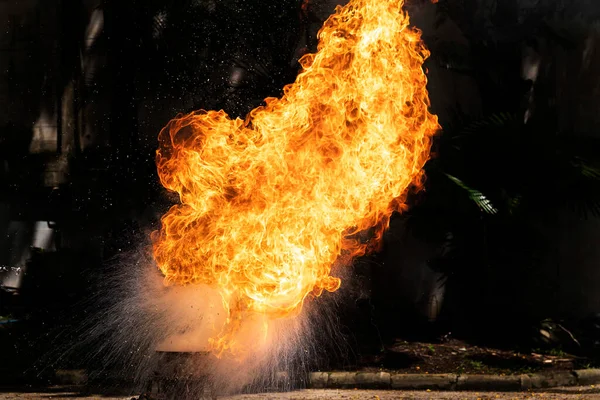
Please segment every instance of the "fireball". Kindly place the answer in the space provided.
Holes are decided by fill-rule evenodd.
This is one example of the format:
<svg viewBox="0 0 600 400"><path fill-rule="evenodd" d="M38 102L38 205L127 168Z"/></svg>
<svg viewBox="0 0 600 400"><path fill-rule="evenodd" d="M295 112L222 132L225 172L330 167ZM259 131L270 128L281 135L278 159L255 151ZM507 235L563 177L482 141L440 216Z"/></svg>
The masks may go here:
<svg viewBox="0 0 600 400"><path fill-rule="evenodd" d="M160 133L157 165L161 182L166 188L179 194L180 201L163 216L161 229L153 234L154 257L167 285L207 285L219 291L227 315L226 322L216 330L210 346L218 353L228 349L235 351L235 335L254 314L271 319L298 314L307 296L338 289L342 282L331 274L332 265L342 255L349 259L378 249L392 212L403 210L408 187L421 185L422 168L429 156L431 140L438 128L437 118L428 111L429 103L423 64L429 54L416 29L409 27L409 17L403 9L403 0L351 0L345 7L338 7L320 31L318 52L301 58L302 71L294 83L285 87L282 98L266 98L265 105L252 110L245 120L229 118L224 111L199 111L173 119ZM359 233L370 232L368 241Z"/></svg>

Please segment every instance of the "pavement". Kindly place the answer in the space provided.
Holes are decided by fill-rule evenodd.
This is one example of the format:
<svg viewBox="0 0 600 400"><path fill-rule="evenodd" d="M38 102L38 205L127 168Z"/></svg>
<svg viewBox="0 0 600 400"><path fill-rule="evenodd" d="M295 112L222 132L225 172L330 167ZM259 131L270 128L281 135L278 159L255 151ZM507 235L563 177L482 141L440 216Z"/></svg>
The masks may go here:
<svg viewBox="0 0 600 400"><path fill-rule="evenodd" d="M428 399L449 400L476 400L509 399L513 400L528 399L549 399L560 400L583 399L600 399L600 387L591 385L575 387L560 387L539 391L517 392L499 392L487 391L483 392L447 391L400 391L378 390L350 390L328 389L312 389L281 393L267 393L247 395L240 395L218 398L222 400L353 400L424 400ZM63 390L57 388L53 389L35 392L0 392L0 400L40 400L44 399L61 400L131 400L133 396L117 397L106 395L80 395L74 392Z"/></svg>
<svg viewBox="0 0 600 400"><path fill-rule="evenodd" d="M537 392L471 392L457 391L453 392L443 391L400 391L378 390L337 390L333 389L317 390L307 390L284 393L249 395L241 395L225 398L229 400L255 400L259 399L268 400L358 400L366 399L375 400L423 400L430 399L459 400L466 399L470 400L507 399L554 399L558 400L583 399L600 399L600 389L591 386L581 387L556 388L551 391Z"/></svg>

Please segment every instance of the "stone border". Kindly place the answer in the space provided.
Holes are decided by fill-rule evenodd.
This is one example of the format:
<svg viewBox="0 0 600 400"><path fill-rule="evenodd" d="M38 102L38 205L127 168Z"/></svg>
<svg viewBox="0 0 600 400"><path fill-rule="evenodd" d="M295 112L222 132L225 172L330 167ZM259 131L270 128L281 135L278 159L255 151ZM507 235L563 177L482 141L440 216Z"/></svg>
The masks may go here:
<svg viewBox="0 0 600 400"><path fill-rule="evenodd" d="M373 389L416 390L434 390L489 391L521 391L566 386L592 385L600 383L600 369L587 369L585 370L563 371L556 372L516 375L467 375L445 374L404 374L385 372L314 372L309 374L308 388L315 389L333 388L338 389L350 389L354 388Z"/></svg>
<svg viewBox="0 0 600 400"><path fill-rule="evenodd" d="M88 380L88 375L86 371L82 369L74 370L68 370L60 369L55 371L54 383L61 385L70 385L81 386L87 384Z"/></svg>
<svg viewBox="0 0 600 400"><path fill-rule="evenodd" d="M564 386L583 386L600 384L600 369L587 369L583 370L561 371L545 373L514 375L485 375L469 374L465 375L449 374L403 374L391 372L313 372L308 375L308 389L352 389L357 388L366 389L423 390L454 391L452 390L469 391L523 391ZM56 383L64 385L84 385L87 381L87 374L82 370L57 370L55 379Z"/></svg>

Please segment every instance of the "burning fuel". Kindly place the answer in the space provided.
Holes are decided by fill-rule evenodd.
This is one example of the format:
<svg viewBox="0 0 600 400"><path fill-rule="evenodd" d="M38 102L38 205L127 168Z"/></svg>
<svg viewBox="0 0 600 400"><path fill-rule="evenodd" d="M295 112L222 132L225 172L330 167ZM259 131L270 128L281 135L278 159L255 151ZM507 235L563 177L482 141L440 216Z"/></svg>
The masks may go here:
<svg viewBox="0 0 600 400"><path fill-rule="evenodd" d="M162 217L162 228L153 234L154 257L167 285L208 285L219 293L226 316L223 323L215 324L210 346L218 354L227 351L239 354L243 349L236 337L251 326L266 330L269 320L298 314L306 298L339 289L340 279L331 276L332 265L341 254L350 259L377 249L392 212L403 209L408 186L420 184L421 170L429 155L431 137L438 128L437 118L428 111L429 104L423 63L429 54L422 42L418 31L410 27L408 15L403 11L403 0L352 0L328 19L320 32L318 53L301 58L303 70L294 83L284 88L283 98L266 98L266 105L253 110L245 120L231 119L222 111L201 111L176 118L160 133L157 165L162 185L180 195L180 204L174 206ZM371 230L371 240L361 242L358 233Z"/></svg>

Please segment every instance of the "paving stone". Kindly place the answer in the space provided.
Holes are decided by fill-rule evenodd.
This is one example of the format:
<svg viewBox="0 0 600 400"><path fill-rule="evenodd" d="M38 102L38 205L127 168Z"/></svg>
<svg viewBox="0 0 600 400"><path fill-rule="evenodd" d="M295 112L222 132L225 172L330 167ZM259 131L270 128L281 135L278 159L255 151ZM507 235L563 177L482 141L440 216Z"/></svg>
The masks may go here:
<svg viewBox="0 0 600 400"><path fill-rule="evenodd" d="M356 387L356 382L355 378L357 374L356 372L333 372L329 374L328 387L333 388L352 388Z"/></svg>
<svg viewBox="0 0 600 400"><path fill-rule="evenodd" d="M600 383L600 369L587 369L585 370L578 370L574 371L575 377L576 375L578 385L594 385Z"/></svg>
<svg viewBox="0 0 600 400"><path fill-rule="evenodd" d="M532 381L530 376L525 374L521 375L520 374L521 386L521 390L526 391L532 389Z"/></svg>
<svg viewBox="0 0 600 400"><path fill-rule="evenodd" d="M382 388L382 389L391 387L391 374L387 372L379 372L375 373L365 372L360 372L356 374L355 379L356 387L363 388Z"/></svg>
<svg viewBox="0 0 600 400"><path fill-rule="evenodd" d="M600 383L600 369L598 370L563 371L547 373L502 376L496 375L466 375L458 376L454 374L398 374L383 372L322 372L310 374L310 388L331 388L342 389L357 388L421 390L426 389L438 390L495 391L515 391L573 386L578 384L583 385L591 385Z"/></svg>
<svg viewBox="0 0 600 400"><path fill-rule="evenodd" d="M530 375L531 383L531 388L535 389L556 387L561 386L573 386L577 384L577 380L575 374L571 372L565 371L560 371L562 372L557 372L541 374L536 374Z"/></svg>
<svg viewBox="0 0 600 400"><path fill-rule="evenodd" d="M457 390L480 390L509 391L521 390L521 376L509 376L487 375L464 375L459 377L456 386Z"/></svg>
<svg viewBox="0 0 600 400"><path fill-rule="evenodd" d="M328 383L329 373L323 372L314 372L309 374L309 385L311 388L320 389L326 388Z"/></svg>
<svg viewBox="0 0 600 400"><path fill-rule="evenodd" d="M85 370L57 370L55 373L55 379L58 384L67 385L82 385L87 383L88 378L87 374Z"/></svg>
<svg viewBox="0 0 600 400"><path fill-rule="evenodd" d="M456 384L457 376L453 374L391 374L391 389L412 389L416 390L429 389L452 390Z"/></svg>

